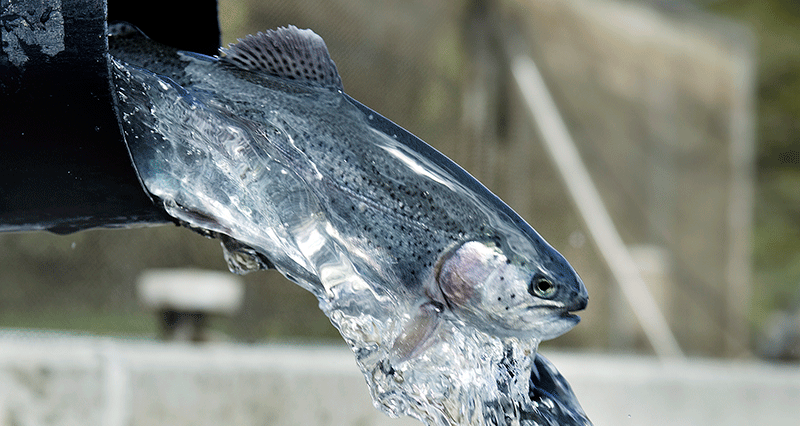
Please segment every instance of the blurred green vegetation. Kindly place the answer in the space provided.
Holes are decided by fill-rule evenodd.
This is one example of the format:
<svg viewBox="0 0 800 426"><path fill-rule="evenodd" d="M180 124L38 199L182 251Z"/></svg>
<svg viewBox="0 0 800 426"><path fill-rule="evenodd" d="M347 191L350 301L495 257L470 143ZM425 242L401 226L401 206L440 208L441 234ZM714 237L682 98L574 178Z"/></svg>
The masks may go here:
<svg viewBox="0 0 800 426"><path fill-rule="evenodd" d="M711 3L709 7L711 11L747 24L753 31L758 45L757 106L757 185L754 238L754 292L753 297L754 323L759 324L763 318L763 313L775 308L783 309L799 297L800 275L800 165L797 160L800 155L800 4L793 0L730 0Z"/></svg>
<svg viewBox="0 0 800 426"><path fill-rule="evenodd" d="M54 306L42 309L5 309L0 312L0 323L3 327L12 328L25 328L79 332L88 332L92 334L116 336L155 336L158 332L158 325L153 316L144 311L125 312L101 309L96 310L74 309L64 306Z"/></svg>
<svg viewBox="0 0 800 426"><path fill-rule="evenodd" d="M0 234L0 327L45 329L131 337L155 337L160 332L156 314L142 306L136 294L137 279L142 271L155 268L195 268L227 271L218 241L202 237L186 229L168 226L115 230L90 230L64 236L43 232ZM241 310L231 318L213 317L208 321L211 330L241 341L300 339L335 339L339 335L318 307L315 297L297 285L289 283L275 271L252 273L242 277L245 287L245 299Z"/></svg>

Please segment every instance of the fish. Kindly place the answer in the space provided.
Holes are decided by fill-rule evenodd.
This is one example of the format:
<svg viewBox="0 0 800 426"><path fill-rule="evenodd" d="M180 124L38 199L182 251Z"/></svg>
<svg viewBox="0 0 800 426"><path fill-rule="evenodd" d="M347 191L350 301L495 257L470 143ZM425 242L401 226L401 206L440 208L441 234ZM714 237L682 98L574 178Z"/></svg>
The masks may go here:
<svg viewBox="0 0 800 426"><path fill-rule="evenodd" d="M346 94L339 73L322 38L313 31L290 26L249 35L212 57L160 45L127 23L110 27L109 48L120 123L137 173L148 194L179 222L223 241L226 260L235 273L272 267L321 298L331 299L341 292L369 291L380 301L413 300L414 309L397 331L392 349L398 360L410 359L430 344L441 321L464 323L493 336L552 340L575 326L581 318L574 313L587 308L588 290L567 260L506 204L462 168L423 141Z"/></svg>
<svg viewBox="0 0 800 426"><path fill-rule="evenodd" d="M529 421L539 424L590 424L564 378L537 352L538 342L565 334L581 320L575 313L588 307L588 291L570 263L513 210L457 164L409 132L346 94L339 74L322 38L312 31L289 26L246 36L213 57L180 50L155 42L128 23L109 25L109 58L117 116L134 168L145 192L179 224L220 241L230 271L242 274L271 267L312 293L355 354L376 405L391 415L407 414L434 425L501 424Z"/></svg>

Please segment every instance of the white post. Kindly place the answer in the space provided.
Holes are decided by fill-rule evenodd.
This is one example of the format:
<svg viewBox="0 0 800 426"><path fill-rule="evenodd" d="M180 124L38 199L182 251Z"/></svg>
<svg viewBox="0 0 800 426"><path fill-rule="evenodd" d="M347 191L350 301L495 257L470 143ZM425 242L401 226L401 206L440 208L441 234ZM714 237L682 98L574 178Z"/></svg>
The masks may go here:
<svg viewBox="0 0 800 426"><path fill-rule="evenodd" d="M640 275L636 264L617 231L566 127L536 65L531 58L523 54L512 57L511 71L547 149L600 252L640 323L655 352L661 357L684 357L682 352L666 321L648 288Z"/></svg>
<svg viewBox="0 0 800 426"><path fill-rule="evenodd" d="M130 398L128 393L130 384L127 367L124 363L119 348L113 340L108 339L103 341L98 350L102 355L103 387L104 400L103 421L104 426L127 426L130 422Z"/></svg>

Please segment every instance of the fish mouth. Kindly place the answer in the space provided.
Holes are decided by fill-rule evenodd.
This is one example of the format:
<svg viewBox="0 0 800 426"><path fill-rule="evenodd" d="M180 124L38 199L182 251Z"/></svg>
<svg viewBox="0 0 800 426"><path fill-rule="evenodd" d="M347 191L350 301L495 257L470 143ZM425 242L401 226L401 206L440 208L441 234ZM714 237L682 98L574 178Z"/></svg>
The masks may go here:
<svg viewBox="0 0 800 426"><path fill-rule="evenodd" d="M547 306L537 305L528 307L527 310L531 311L534 310L540 310L544 309L548 310L552 313L553 321L561 322L562 321L572 322L574 325L581 321L581 317L573 312L584 310L587 304L585 303L574 304L570 306L555 306L551 305Z"/></svg>
<svg viewBox="0 0 800 426"><path fill-rule="evenodd" d="M579 315L573 314L569 311L566 311L562 312L561 317L562 319L574 322L576 324L581 321L581 317Z"/></svg>
<svg viewBox="0 0 800 426"><path fill-rule="evenodd" d="M536 337L540 340L549 340L562 335L577 325L582 319L563 306L541 306L529 308L531 310L538 310L531 324L533 326L532 330L536 332Z"/></svg>
<svg viewBox="0 0 800 426"><path fill-rule="evenodd" d="M557 304L552 302L544 304L531 305L527 307L527 310L540 310L544 309L549 310L555 313L560 313L560 316L578 316L571 313L586 309L588 303L588 299L580 299L569 305Z"/></svg>
<svg viewBox="0 0 800 426"><path fill-rule="evenodd" d="M580 321L580 317L573 312L585 310L588 305L588 298L581 298L568 306L564 307L561 316L566 319L574 320L576 323Z"/></svg>

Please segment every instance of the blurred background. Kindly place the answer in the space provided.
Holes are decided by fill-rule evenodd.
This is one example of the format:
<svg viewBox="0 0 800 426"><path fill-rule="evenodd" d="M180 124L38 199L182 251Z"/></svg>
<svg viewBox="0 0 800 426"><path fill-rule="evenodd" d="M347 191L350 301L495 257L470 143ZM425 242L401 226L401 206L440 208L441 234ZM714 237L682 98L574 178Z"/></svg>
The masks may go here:
<svg viewBox="0 0 800 426"><path fill-rule="evenodd" d="M800 279L800 150L798 141L800 106L793 95L800 87L800 15L791 1L672 1L644 2L568 1L249 1L221 0L218 7L224 46L249 33L288 24L315 29L326 41L349 94L441 150L504 199L570 260L590 290L591 302L579 327L546 346L644 353L651 351L575 208L563 182L549 158L509 70L503 30L524 36L579 150L626 245L632 249L682 349L688 354L711 356L758 356L759 341L775 312L797 310ZM86 231L60 237L46 232L0 234L0 326L72 330L117 335L153 335L156 325L135 294L136 279L148 268L178 267L226 270L218 242L172 226L140 229ZM213 323L232 339L249 341L339 338L313 297L272 271L246 274L244 306L233 318Z"/></svg>
<svg viewBox="0 0 800 426"><path fill-rule="evenodd" d="M796 365L800 355L800 101L800 8L791 0L654 0L650 1L554 0L401 0L257 1L219 0L219 16L224 46L249 33L289 24L312 29L324 38L349 94L431 144L465 168L509 204L573 264L589 289L590 303L581 323L566 335L542 345L542 352L648 355L656 353L612 269L575 205L582 199L571 196L565 183L570 177L557 169L517 82L513 59L522 55L532 57L629 254L681 351L692 357L782 361ZM161 336L160 314L146 304L136 287L145 271L166 267L227 271L219 243L174 226L118 230L92 230L61 236L45 232L0 234L0 327L12 330L40 329L147 340ZM242 276L244 292L240 309L209 319L206 339L263 344L269 342L337 343L342 341L311 295L271 270Z"/></svg>

